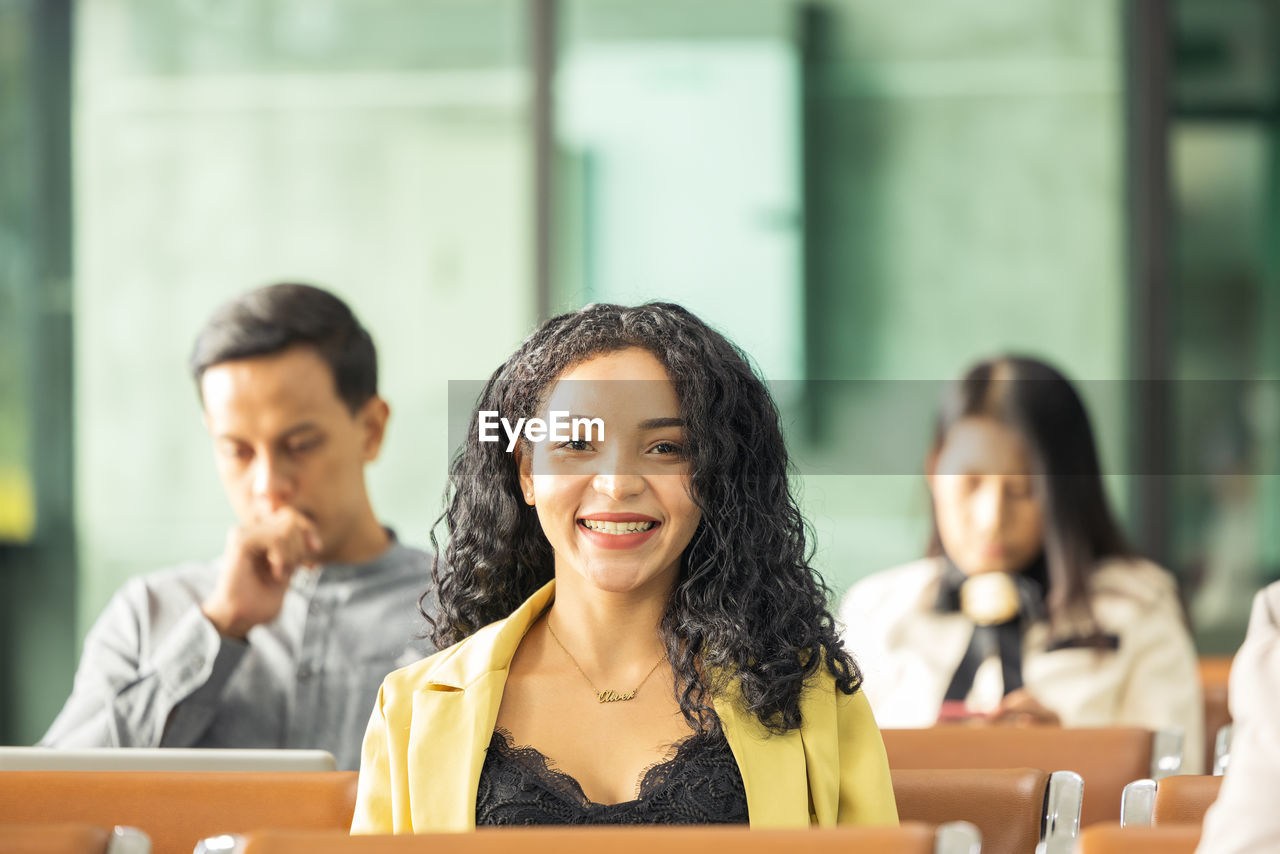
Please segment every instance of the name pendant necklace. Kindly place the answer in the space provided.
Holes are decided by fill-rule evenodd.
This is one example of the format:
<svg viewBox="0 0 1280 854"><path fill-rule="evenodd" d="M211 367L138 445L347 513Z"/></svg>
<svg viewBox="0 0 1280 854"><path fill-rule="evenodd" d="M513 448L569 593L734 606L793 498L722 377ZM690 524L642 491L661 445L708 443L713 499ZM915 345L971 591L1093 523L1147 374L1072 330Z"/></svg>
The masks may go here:
<svg viewBox="0 0 1280 854"><path fill-rule="evenodd" d="M552 628L548 617L546 621L546 626L552 638L587 682L599 703L619 702L632 700L643 686L667 657L665 653L659 658L641 681L630 692L620 692L610 689L600 690L585 672L574 656L567 649L560 640Z"/></svg>

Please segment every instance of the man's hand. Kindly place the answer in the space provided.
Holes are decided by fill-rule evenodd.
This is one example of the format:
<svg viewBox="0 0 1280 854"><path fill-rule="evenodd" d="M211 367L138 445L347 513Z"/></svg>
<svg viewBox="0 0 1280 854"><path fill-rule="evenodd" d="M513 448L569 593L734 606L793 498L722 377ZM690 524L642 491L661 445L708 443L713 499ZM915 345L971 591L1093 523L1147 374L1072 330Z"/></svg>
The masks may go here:
<svg viewBox="0 0 1280 854"><path fill-rule="evenodd" d="M1057 714L1043 705L1024 688L1013 691L1005 696L998 707L991 715L989 719L991 723L1008 724L1019 726L1039 725L1050 726L1061 726L1061 721Z"/></svg>
<svg viewBox="0 0 1280 854"><path fill-rule="evenodd" d="M321 547L320 537L313 523L293 507L283 507L256 523L231 529L228 533L219 580L213 592L202 604L202 611L222 635L243 640L253 626L273 621L279 613L293 573L299 568L316 563Z"/></svg>

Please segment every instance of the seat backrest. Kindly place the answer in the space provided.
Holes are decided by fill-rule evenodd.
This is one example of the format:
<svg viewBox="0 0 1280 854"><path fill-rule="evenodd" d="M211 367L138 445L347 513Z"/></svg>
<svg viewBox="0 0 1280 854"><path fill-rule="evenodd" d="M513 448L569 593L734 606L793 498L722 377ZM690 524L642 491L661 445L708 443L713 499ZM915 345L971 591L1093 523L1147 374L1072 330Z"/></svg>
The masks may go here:
<svg viewBox="0 0 1280 854"><path fill-rule="evenodd" d="M1079 850L1080 854L1194 854L1200 838L1200 826L1184 825L1161 827L1120 827L1118 823L1100 823L1085 829L1081 834Z"/></svg>
<svg viewBox="0 0 1280 854"><path fill-rule="evenodd" d="M4 854L105 854L111 833L106 829L96 825L68 823L64 824L16 824L0 825L0 851Z"/></svg>
<svg viewBox="0 0 1280 854"><path fill-rule="evenodd" d="M243 833L262 828L329 829L344 830L350 827L355 801L357 772L120 772L0 771L0 825L81 822L103 826L132 825L151 836L153 854L190 854L199 839L223 833Z"/></svg>
<svg viewBox="0 0 1280 854"><path fill-rule="evenodd" d="M737 854L774 854L788 851L815 854L935 854L935 830L927 825L909 822L897 827L857 827L816 830L750 830L744 827L660 827L656 826L562 827L487 829L471 833L359 836L332 833L263 831L248 835L243 854L513 854L656 854L704 854L721 851Z"/></svg>
<svg viewBox="0 0 1280 854"><path fill-rule="evenodd" d="M1232 720L1228 704L1228 684L1231 665L1233 659L1229 656L1206 656L1198 659L1198 670L1203 698L1204 740L1205 752L1203 768L1207 771L1213 768L1215 740L1220 729Z"/></svg>
<svg viewBox="0 0 1280 854"><path fill-rule="evenodd" d="M1040 838L1045 811L1045 802L1050 775L1042 770L1026 768L996 769L894 769L890 771L900 820L939 824L954 821L969 821L981 831L983 854L1027 854L1034 851Z"/></svg>
<svg viewBox="0 0 1280 854"><path fill-rule="evenodd" d="M1208 809L1217 798L1223 778L1209 775L1178 775L1163 779L1157 785L1152 816L1153 825L1158 826L1185 824L1201 825Z"/></svg>
<svg viewBox="0 0 1280 854"><path fill-rule="evenodd" d="M1119 821L1121 794L1127 782L1150 776L1153 752L1153 732L1138 728L1079 728L946 725L924 729L883 729L882 733L891 769L966 768L1034 768L1075 771L1085 780L1081 827L1102 821Z"/></svg>

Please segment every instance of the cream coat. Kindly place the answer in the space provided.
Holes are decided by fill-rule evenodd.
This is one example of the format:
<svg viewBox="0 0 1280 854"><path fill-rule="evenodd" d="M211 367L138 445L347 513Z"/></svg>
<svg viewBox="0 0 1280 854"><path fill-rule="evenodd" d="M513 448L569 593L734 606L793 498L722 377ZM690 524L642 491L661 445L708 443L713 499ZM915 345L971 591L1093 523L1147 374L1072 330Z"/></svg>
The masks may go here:
<svg viewBox="0 0 1280 854"><path fill-rule="evenodd" d="M511 659L525 633L554 598L554 582L541 589L507 619L491 624L467 639L420 662L390 674L383 684L365 736L352 833L401 833L466 830L474 827L478 781L499 709ZM717 700L716 709L744 782L751 827L792 827L845 824L897 824L897 814L884 747L865 696L840 694L829 676L817 679L801 698L803 726L780 736L767 733L750 713L731 700Z"/></svg>
<svg viewBox="0 0 1280 854"><path fill-rule="evenodd" d="M1024 635L1024 685L1035 698L1058 714L1065 726L1133 726L1180 731L1184 736L1184 773L1199 773L1203 754L1203 710L1194 645L1185 624L1173 576L1145 560L1112 560L1099 567L1093 578L1092 610L1103 631L1119 635L1117 651L1071 648L1048 652L1048 625L1036 624ZM966 650L973 626L961 614L932 611L943 569L940 559L929 558L873 575L853 585L844 598L840 612L847 646L864 673L864 688L883 728L929 727L935 723L950 680ZM980 668L968 703L983 712L994 708L1003 694L998 663L993 657Z"/></svg>
<svg viewBox="0 0 1280 854"><path fill-rule="evenodd" d="M1247 636L1232 665L1228 697L1234 722L1230 762L1217 802L1211 807L1205 819L1203 833L1197 854L1238 854L1280 851L1280 812L1275 808L1280 787L1280 720L1275 712L1280 698L1280 581L1262 590L1255 598Z"/></svg>

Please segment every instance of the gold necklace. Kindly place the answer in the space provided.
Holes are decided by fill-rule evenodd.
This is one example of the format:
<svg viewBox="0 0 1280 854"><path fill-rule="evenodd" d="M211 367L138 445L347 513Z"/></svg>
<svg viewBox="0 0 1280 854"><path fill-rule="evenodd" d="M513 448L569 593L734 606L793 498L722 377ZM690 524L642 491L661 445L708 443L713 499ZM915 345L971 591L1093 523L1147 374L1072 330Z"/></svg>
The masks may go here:
<svg viewBox="0 0 1280 854"><path fill-rule="evenodd" d="M611 689L600 690L585 672L574 656L570 653L560 640L552 628L548 617L546 621L546 626L552 638L570 660L589 685L599 703L607 703L633 700L640 689L649 679L661 663L667 659L665 651L637 686L629 692L621 693Z"/></svg>

